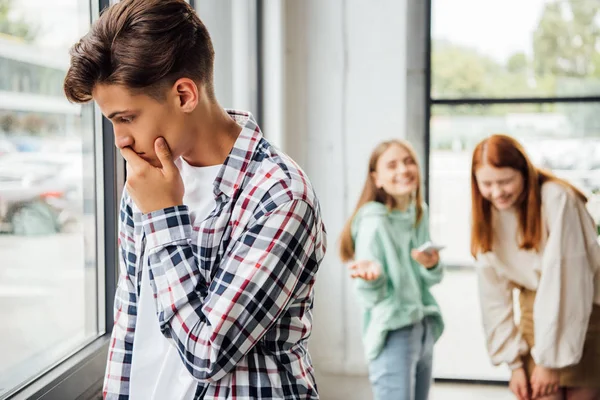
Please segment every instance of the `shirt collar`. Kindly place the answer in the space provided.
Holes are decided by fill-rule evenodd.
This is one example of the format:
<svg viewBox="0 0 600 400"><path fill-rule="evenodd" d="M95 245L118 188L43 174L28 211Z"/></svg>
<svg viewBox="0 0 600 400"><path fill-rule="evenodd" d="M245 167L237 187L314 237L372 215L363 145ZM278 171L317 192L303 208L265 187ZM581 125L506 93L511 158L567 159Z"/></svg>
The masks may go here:
<svg viewBox="0 0 600 400"><path fill-rule="evenodd" d="M251 113L237 110L226 109L227 113L242 127L241 131L224 163L222 168L217 177L214 184L215 195L224 194L229 197L232 197L235 191L239 188L251 162L258 145L263 137L260 129Z"/></svg>

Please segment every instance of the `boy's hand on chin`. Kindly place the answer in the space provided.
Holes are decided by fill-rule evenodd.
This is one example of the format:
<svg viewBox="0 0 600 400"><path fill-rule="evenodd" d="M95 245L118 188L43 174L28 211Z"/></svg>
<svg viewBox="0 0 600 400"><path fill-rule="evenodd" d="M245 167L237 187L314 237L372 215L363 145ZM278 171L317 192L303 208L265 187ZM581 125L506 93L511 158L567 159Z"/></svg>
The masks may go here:
<svg viewBox="0 0 600 400"><path fill-rule="evenodd" d="M162 167L155 167L143 159L130 148L128 147L121 149L121 153L127 162L127 179L126 186L129 193L135 203L144 214L162 209L181 205L183 201L184 189L183 182L179 170L174 162L172 154L166 141L162 137L158 137L154 144L156 153Z"/></svg>

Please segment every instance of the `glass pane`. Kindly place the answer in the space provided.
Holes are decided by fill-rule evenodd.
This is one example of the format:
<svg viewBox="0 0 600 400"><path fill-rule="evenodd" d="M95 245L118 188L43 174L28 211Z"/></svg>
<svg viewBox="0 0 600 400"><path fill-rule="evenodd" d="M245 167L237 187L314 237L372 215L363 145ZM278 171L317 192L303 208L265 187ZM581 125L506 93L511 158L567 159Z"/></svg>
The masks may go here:
<svg viewBox="0 0 600 400"><path fill-rule="evenodd" d="M491 2L475 0L432 0L432 98L502 97L550 97L600 95L600 9L598 0L529 0L525 2L518 0Z"/></svg>
<svg viewBox="0 0 600 400"><path fill-rule="evenodd" d="M477 142L493 133L506 133L519 139L537 165L552 169L556 174L569 180L590 196L588 207L596 220L600 223L600 103L582 104L562 104L539 105L439 106L432 107L430 166L430 199L432 237L438 242L445 244L444 258L447 263L461 268L448 270L447 277L437 289L437 295L447 322L447 330L436 349L436 376L475 379L505 379L508 375L507 369L491 367L486 353L480 320L476 281L469 252L470 174L470 157ZM463 345L471 350L467 352L462 351Z"/></svg>
<svg viewBox="0 0 600 400"><path fill-rule="evenodd" d="M68 48L89 28L90 6L88 0L2 0L0 4L0 320L4 322L0 335L0 397L43 371L98 334L97 290L94 136L94 118L92 105L81 106L68 103L63 94L62 85L69 61Z"/></svg>

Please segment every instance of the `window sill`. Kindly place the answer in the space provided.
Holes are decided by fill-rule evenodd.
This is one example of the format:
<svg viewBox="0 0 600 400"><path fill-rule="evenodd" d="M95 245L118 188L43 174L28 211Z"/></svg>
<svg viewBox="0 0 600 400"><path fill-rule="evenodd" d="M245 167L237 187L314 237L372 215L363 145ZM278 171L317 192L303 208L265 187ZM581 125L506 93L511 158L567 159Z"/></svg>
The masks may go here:
<svg viewBox="0 0 600 400"><path fill-rule="evenodd" d="M6 399L15 400L35 399L46 400L52 400L77 399L90 392L95 386L101 387L104 376L110 333L97 339L70 357L18 391L9 395Z"/></svg>

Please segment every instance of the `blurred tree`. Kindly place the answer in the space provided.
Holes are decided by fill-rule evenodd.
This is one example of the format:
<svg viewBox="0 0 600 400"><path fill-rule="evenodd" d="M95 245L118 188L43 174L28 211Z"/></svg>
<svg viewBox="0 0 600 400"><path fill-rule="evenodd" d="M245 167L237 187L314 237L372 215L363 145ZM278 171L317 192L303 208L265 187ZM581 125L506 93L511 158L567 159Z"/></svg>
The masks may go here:
<svg viewBox="0 0 600 400"><path fill-rule="evenodd" d="M534 83L530 82L530 63L525 54L521 52L513 54L504 65L500 62L482 54L474 49L458 45L442 40L435 40L433 44L432 59L432 97L437 98L464 98L469 97L474 98L534 96L538 93L539 89Z"/></svg>
<svg viewBox="0 0 600 400"><path fill-rule="evenodd" d="M3 34L20 38L26 41L30 42L34 40L36 36L36 29L35 29L21 18L11 18L11 12L12 0L0 0L0 34Z"/></svg>
<svg viewBox="0 0 600 400"><path fill-rule="evenodd" d="M452 43L446 40L434 40L432 44L432 98L497 98L600 95L600 7L597 0L549 0L544 5L532 37L533 50L530 57L526 53L518 52L512 55L503 63L485 55L475 49ZM572 104L548 104L544 105L522 105L478 107L468 106L448 107L439 110L440 114L467 115L497 115L509 112L547 112L558 111L568 116L575 135L587 135L600 136L600 106Z"/></svg>
<svg viewBox="0 0 600 400"><path fill-rule="evenodd" d="M569 0L555 0L545 4L539 23L533 35L534 68L537 75L552 74L563 77L584 77L592 75L600 76L600 67L598 54L600 50L600 7L596 1Z"/></svg>
<svg viewBox="0 0 600 400"><path fill-rule="evenodd" d="M494 84L489 78L501 73L500 66L493 60L480 54L476 50L441 40L433 42L432 61L432 96L437 97L480 97L490 91L489 86Z"/></svg>
<svg viewBox="0 0 600 400"><path fill-rule="evenodd" d="M6 114L1 117L0 118L0 127L5 134L8 134L13 132L16 128L17 127L18 121L15 115L11 114Z"/></svg>
<svg viewBox="0 0 600 400"><path fill-rule="evenodd" d="M600 7L596 1L570 0L555 0L545 4L540 20L533 36L534 69L537 81L553 84L550 93L562 96L600 95ZM562 105L558 108L568 116L575 131L574 135L600 136L600 106Z"/></svg>
<svg viewBox="0 0 600 400"><path fill-rule="evenodd" d="M27 132L34 135L39 134L42 130L44 126L44 119L40 116L36 114L31 113L26 115L23 119L23 129Z"/></svg>
<svg viewBox="0 0 600 400"><path fill-rule="evenodd" d="M506 65L482 54L474 49L458 45L442 40L434 40L432 48L432 98L501 98L523 96L534 96L538 89L529 83L529 61L524 53L516 53L509 58ZM506 113L508 107L501 105L493 105L484 107L462 106L440 110L440 114L467 115L498 115ZM540 109L538 105L516 105L509 108L513 111L534 112Z"/></svg>
<svg viewBox="0 0 600 400"><path fill-rule="evenodd" d="M520 52L512 55L508 60L507 65L507 69L509 73L516 74L526 74L528 70L528 60L526 54L522 52Z"/></svg>

